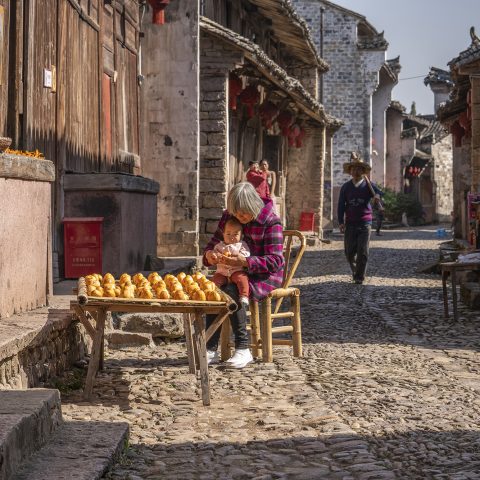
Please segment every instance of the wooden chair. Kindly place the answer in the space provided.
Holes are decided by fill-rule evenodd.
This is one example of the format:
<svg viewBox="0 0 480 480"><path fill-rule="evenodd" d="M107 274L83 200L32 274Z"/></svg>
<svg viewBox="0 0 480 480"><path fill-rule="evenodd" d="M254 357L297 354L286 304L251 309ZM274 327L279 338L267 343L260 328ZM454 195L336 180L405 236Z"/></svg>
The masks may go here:
<svg viewBox="0 0 480 480"><path fill-rule="evenodd" d="M284 230L284 253L285 263L283 280L281 287L274 290L261 302L250 301L250 324L246 328L250 330L252 354L255 357L262 357L264 362L273 362L273 345L284 345L293 346L293 354L298 357L302 356L301 324L300 309L300 289L289 286L300 262L306 247L306 241L304 236L301 232L294 230ZM221 342L222 360L228 359L230 355L230 322L224 322L222 330ZM290 325L276 326L272 325L276 319L290 319ZM292 333L292 339L281 339L272 337L276 333ZM285 298L290 299L290 305L287 311L280 312L280 308ZM300 243L299 250L293 256L294 239L298 239Z"/></svg>

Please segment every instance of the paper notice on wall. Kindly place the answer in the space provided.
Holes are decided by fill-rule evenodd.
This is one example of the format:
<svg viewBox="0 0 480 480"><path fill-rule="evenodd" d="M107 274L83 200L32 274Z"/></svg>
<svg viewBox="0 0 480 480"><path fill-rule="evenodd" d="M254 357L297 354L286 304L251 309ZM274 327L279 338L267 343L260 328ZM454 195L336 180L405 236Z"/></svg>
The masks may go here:
<svg viewBox="0 0 480 480"><path fill-rule="evenodd" d="M53 82L53 78L52 71L48 69L44 69L44 87L47 88L52 88Z"/></svg>

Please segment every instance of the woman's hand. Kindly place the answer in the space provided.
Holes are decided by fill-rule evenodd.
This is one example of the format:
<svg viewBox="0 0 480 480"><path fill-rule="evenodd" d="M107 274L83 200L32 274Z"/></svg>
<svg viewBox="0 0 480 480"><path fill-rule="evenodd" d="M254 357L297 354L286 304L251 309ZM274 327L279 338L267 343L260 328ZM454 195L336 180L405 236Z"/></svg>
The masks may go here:
<svg viewBox="0 0 480 480"><path fill-rule="evenodd" d="M247 261L245 256L241 254L237 254L235 255L230 256L220 255L219 258L218 263L233 267L247 267L248 265Z"/></svg>
<svg viewBox="0 0 480 480"><path fill-rule="evenodd" d="M219 263L219 259L220 255L219 255L212 250L210 250L205 253L206 260L207 260L209 264L213 265L217 265Z"/></svg>

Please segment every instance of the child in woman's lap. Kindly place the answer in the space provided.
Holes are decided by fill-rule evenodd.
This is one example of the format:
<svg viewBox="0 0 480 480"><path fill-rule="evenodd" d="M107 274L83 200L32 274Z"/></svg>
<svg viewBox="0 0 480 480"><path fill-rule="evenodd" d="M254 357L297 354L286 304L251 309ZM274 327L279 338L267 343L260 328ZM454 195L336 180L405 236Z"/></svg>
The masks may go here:
<svg viewBox="0 0 480 480"><path fill-rule="evenodd" d="M223 241L216 244L214 248L214 254L221 258L221 255L229 257L240 254L246 257L250 256L250 252L246 243L241 241L242 233L242 224L234 217L226 221L223 233ZM247 273L240 267L232 267L218 262L217 270L212 279L212 280L219 288L230 281L237 286L241 303L248 308L249 300L249 282Z"/></svg>

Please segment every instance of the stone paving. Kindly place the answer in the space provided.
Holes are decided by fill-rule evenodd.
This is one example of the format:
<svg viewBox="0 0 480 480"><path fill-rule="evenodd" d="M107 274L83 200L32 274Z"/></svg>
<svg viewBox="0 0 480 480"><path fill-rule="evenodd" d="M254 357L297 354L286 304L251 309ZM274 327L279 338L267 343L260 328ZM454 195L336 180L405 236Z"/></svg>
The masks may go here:
<svg viewBox="0 0 480 480"><path fill-rule="evenodd" d="M441 284L439 275L415 274L416 267L436 259L438 242L432 228L387 231L383 237L372 237L369 277L364 285L354 285L351 280L338 236L331 244L307 250L296 281L302 292L302 317L304 336L304 358L292 358L287 348L277 347L273 364L256 363L240 371L227 370L219 366L211 368L212 406L202 407L198 382L188 373L184 344L169 344L107 352L106 371L98 376L94 402L85 404L78 392L62 399L65 419L128 422L131 426L130 449L108 475L108 479L257 479L343 479L480 479L480 315L460 306L460 321L456 324L442 317Z"/></svg>

